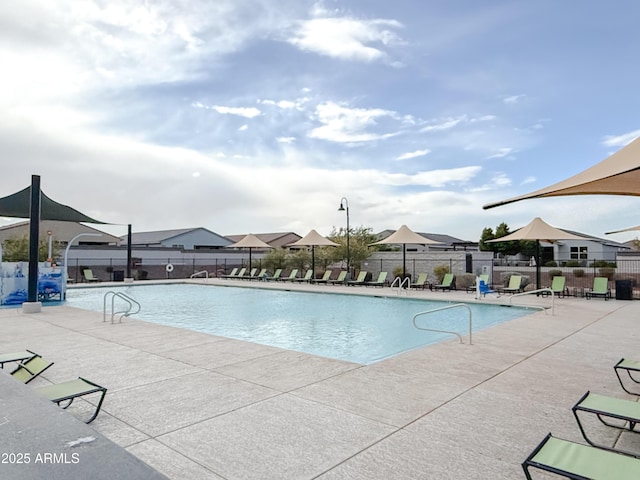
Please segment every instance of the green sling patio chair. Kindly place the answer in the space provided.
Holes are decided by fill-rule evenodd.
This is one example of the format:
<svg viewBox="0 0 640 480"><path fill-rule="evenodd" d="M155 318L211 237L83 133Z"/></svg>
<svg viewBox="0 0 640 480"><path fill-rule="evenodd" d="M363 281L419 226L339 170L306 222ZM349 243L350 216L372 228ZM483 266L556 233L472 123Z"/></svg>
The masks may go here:
<svg viewBox="0 0 640 480"><path fill-rule="evenodd" d="M595 277L594 280L593 289L585 291L585 298L590 299L593 297L601 297L605 299L605 301L611 298L611 291L608 286L608 279L605 277Z"/></svg>
<svg viewBox="0 0 640 480"><path fill-rule="evenodd" d="M630 380L636 384L640 384L640 361L628 360L623 358L614 365L614 370L621 386L625 392L633 395L640 396L640 391L632 391L628 389L623 382L621 375L621 371L625 371Z"/></svg>
<svg viewBox="0 0 640 480"><path fill-rule="evenodd" d="M522 275L511 275L508 286L496 289L501 293L509 293L514 294L522 291Z"/></svg>
<svg viewBox="0 0 640 480"><path fill-rule="evenodd" d="M25 351L20 351L2 354L0 354L0 369L3 369L5 363L20 362L27 360L33 357L38 355L38 354L29 350L23 350Z"/></svg>
<svg viewBox="0 0 640 480"><path fill-rule="evenodd" d="M34 389L37 393L57 404L64 409L68 408L73 402L77 398L96 393L101 393L100 397L93 414L85 423L91 423L97 416L100 411L107 389L83 378L79 377L78 379L56 384L40 387ZM62 405L63 402L68 402L64 405Z"/></svg>
<svg viewBox="0 0 640 480"><path fill-rule="evenodd" d="M296 278L299 270L297 269L292 269L288 277L281 277L277 280L284 281L294 281Z"/></svg>
<svg viewBox="0 0 640 480"><path fill-rule="evenodd" d="M300 283L305 282L310 282L312 279L313 271L312 269L308 269L305 274L304 277L294 279L294 281L296 281Z"/></svg>
<svg viewBox="0 0 640 480"><path fill-rule="evenodd" d="M237 275L239 269L237 268L239 267L234 267L229 274L227 274L221 275L221 278L235 278Z"/></svg>
<svg viewBox="0 0 640 480"><path fill-rule="evenodd" d="M380 272L377 279L375 281L371 281L365 282L365 286L384 287L388 273L389 272Z"/></svg>
<svg viewBox="0 0 640 480"><path fill-rule="evenodd" d="M342 284L345 283L346 277L348 272L343 270L342 272L341 270L338 276L335 280L330 280L326 283L330 283L334 285L338 284Z"/></svg>
<svg viewBox="0 0 640 480"><path fill-rule="evenodd" d="M364 285L368 272L366 271L360 271L356 280L352 280L347 282L347 285L353 286L358 285Z"/></svg>
<svg viewBox="0 0 640 480"><path fill-rule="evenodd" d="M244 273L241 277L239 274L238 278L245 279L252 279L256 278L256 273L258 269L257 268L253 268L249 271L251 272L247 275L244 275Z"/></svg>
<svg viewBox="0 0 640 480"><path fill-rule="evenodd" d="M444 275L444 276L441 284L437 285L432 285L432 289L444 291L449 290L456 290L455 283L455 277L452 273L448 273Z"/></svg>
<svg viewBox="0 0 640 480"><path fill-rule="evenodd" d="M592 393L588 390L572 408L572 410L584 439L591 445L595 447L627 453L606 445L598 444L589 438L581 421L579 414L587 413L596 415L597 419L606 426L636 433L640 433L635 428L640 419L640 403L633 401L601 395Z"/></svg>
<svg viewBox="0 0 640 480"><path fill-rule="evenodd" d="M323 276L319 279L313 279L312 278L311 283L321 284L322 283L326 284L329 282L332 272L333 271L329 269L324 272Z"/></svg>
<svg viewBox="0 0 640 480"><path fill-rule="evenodd" d="M253 277L252 277L249 279L256 280L264 280L267 275L267 270L266 268L262 268L258 273L258 274Z"/></svg>
<svg viewBox="0 0 640 480"><path fill-rule="evenodd" d="M86 281L90 283L97 282L101 282L100 278L95 277L91 269L84 269L83 271L83 275Z"/></svg>
<svg viewBox="0 0 640 480"><path fill-rule="evenodd" d="M558 297L563 297L567 294L568 290L566 286L566 277L562 276L554 276L552 280L551 289L554 295Z"/></svg>
<svg viewBox="0 0 640 480"><path fill-rule="evenodd" d="M410 284L410 288L414 288L419 289L417 288L423 289L427 286L427 282L428 274L426 273L420 273L417 278L416 282Z"/></svg>
<svg viewBox="0 0 640 480"><path fill-rule="evenodd" d="M574 480L637 480L640 476L640 459L630 455L597 448L554 437L549 433L522 464L523 469L527 480L532 480L529 469L533 467Z"/></svg>
<svg viewBox="0 0 640 480"><path fill-rule="evenodd" d="M277 268L279 269L276 269L273 276L270 276L266 277L266 280L271 281L277 281L280 277L282 273L282 268Z"/></svg>
<svg viewBox="0 0 640 480"><path fill-rule="evenodd" d="M45 360L39 355L34 355L16 367L16 369L11 372L11 375L18 380L26 384L30 382L54 364L53 362L49 362Z"/></svg>

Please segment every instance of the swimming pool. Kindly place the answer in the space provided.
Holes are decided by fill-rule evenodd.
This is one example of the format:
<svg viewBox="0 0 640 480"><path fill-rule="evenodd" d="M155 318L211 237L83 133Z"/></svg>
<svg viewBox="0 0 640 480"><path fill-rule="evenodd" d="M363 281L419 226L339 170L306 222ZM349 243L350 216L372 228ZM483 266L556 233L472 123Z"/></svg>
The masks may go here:
<svg viewBox="0 0 640 480"><path fill-rule="evenodd" d="M154 323L173 326L216 335L363 364L369 364L426 345L453 338L450 334L422 331L413 327L412 318L416 313L444 306L447 302L412 299L326 293L311 293L269 289L181 284L137 285L123 287L75 288L67 290L67 304L73 307L102 312L104 294L109 291L126 293L142 305L142 311L133 317ZM468 304L472 308L474 332L532 313L532 309L481 304ZM468 317L466 309L454 309L431 314L428 321L435 328L455 331L466 337L468 333Z"/></svg>

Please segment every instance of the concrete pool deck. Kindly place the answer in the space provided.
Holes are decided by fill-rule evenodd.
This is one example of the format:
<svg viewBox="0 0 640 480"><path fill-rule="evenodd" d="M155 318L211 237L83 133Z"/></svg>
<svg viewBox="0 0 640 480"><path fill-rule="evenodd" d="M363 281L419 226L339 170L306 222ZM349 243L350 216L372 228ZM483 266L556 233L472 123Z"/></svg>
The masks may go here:
<svg viewBox="0 0 640 480"><path fill-rule="evenodd" d="M622 357L640 359L640 302L567 297L555 300L555 314L538 312L474 334L473 345L460 344L457 339L416 350L373 364L364 366L130 319L114 324L102 322L102 314L66 307L44 307L41 313L24 314L18 309L0 309L0 353L30 348L56 364L29 385L47 385L82 376L109 388L102 411L91 427L171 479L460 479L524 479L520 464L547 433L584 443L570 408L587 391L636 400L622 391L611 367ZM588 422L594 439L640 452L640 437ZM389 289L285 284L287 289L394 295ZM412 292L410 297L473 302L473 296L464 292ZM276 288L284 285L209 279L208 284ZM513 303L550 306L550 299L526 296ZM69 407L70 414L81 418L91 407L84 401ZM509 302L509 296L481 302Z"/></svg>

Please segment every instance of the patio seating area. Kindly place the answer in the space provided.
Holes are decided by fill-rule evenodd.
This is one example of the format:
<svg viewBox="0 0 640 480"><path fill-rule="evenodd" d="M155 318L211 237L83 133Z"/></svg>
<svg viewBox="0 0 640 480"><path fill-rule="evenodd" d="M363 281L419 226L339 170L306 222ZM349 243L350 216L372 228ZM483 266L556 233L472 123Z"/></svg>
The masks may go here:
<svg viewBox="0 0 640 480"><path fill-rule="evenodd" d="M521 464L549 431L567 441L586 444L570 409L585 392L638 401L622 390L612 367L623 357L637 360L638 302L596 301L570 297L555 301L555 315L542 311L475 333L473 345L460 344L457 339L411 351L371 365L356 364L129 319L117 324L102 321L102 314L61 306L44 308L40 313L27 315L16 309L0 309L4 335L0 339L0 352L19 352L29 348L56 363L23 388L33 388L63 382L79 375L96 380L109 391L99 416L89 426L169 478L228 479L424 479L489 478L493 480L524 478ZM640 453L639 436L584 419L592 440ZM304 291L323 289L361 295L380 295L380 289L286 283L286 288ZM410 297L470 302L465 291L412 290ZM55 410L81 423L95 408L96 400L79 398L67 411ZM519 297L520 302L548 306L551 297ZM277 282L240 282L247 288L279 288ZM209 284L229 284L228 280L209 279ZM487 296L482 303L504 301Z"/></svg>

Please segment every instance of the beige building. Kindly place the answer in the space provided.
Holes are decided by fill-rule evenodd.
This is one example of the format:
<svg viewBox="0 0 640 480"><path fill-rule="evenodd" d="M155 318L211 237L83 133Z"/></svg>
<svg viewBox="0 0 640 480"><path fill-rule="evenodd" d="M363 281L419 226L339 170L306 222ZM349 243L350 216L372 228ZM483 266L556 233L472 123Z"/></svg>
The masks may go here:
<svg viewBox="0 0 640 480"><path fill-rule="evenodd" d="M66 246L69 242L78 235L87 233L92 234L99 234L102 236L81 236L73 245L101 246L106 245L119 245L120 238L101 231L95 228L84 225L80 223L72 222L41 220L39 227L39 237L40 241L47 241L50 234L54 242L59 242L61 246ZM30 221L24 221L17 223L0 227L0 242L4 242L7 238L17 238L29 235Z"/></svg>

